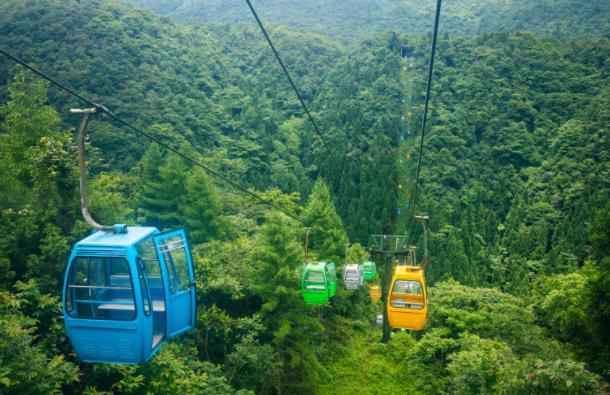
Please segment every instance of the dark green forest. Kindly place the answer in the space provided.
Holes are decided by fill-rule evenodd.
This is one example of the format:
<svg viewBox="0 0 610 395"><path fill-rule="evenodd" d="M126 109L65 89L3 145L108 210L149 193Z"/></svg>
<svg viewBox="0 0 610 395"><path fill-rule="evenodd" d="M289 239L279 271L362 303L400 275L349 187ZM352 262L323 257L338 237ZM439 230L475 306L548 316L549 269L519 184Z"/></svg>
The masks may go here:
<svg viewBox="0 0 610 395"><path fill-rule="evenodd" d="M368 259L369 234L407 234L423 259L422 229L409 217L425 92L434 4L391 1L355 2L347 14L344 2L269 2L259 7L272 39L344 173L345 180L312 127L259 29L253 23L245 2L134 2L167 16L111 0L0 0L0 46L172 147L278 205L303 224L254 199L99 113L89 125L87 141L89 210L99 223L155 226L160 230L185 227L191 246L197 282L197 328L166 343L146 364L134 366L80 362L66 336L61 303L62 285L72 246L92 232L80 215L76 133L81 120L68 112L85 104L0 56L0 306L0 394L484 394L607 394L610 381L610 45L606 2L448 2L442 14L423 156L417 211L428 215L428 317L424 331L395 332L387 345L374 322L383 305L368 298L368 284L356 291L345 290L340 280L337 295L321 308L303 304L299 274L304 255L305 223L326 231L310 233L308 257L342 264ZM404 135L404 83L408 78L413 135ZM413 64L405 74L398 50L404 44L415 46ZM381 268L371 285L379 285L386 273ZM346 260L345 243L353 243Z"/></svg>

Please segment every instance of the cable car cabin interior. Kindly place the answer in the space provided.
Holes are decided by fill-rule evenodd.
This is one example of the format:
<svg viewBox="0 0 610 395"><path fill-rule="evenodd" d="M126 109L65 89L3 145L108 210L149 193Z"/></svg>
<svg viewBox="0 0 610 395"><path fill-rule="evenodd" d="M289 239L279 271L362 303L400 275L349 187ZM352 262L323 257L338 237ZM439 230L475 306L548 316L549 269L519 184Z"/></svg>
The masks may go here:
<svg viewBox="0 0 610 395"><path fill-rule="evenodd" d="M381 287L379 286L371 286L369 292L369 296L371 300L375 301L380 299L381 297Z"/></svg>
<svg viewBox="0 0 610 395"><path fill-rule="evenodd" d="M161 233L155 228L127 227L123 234L98 232L77 243L71 256L64 283L63 312L69 338L78 356L85 362L98 362L136 364L145 362L160 348L164 341L193 328L195 319L195 286L192 262L185 234L183 230Z"/></svg>
<svg viewBox="0 0 610 395"><path fill-rule="evenodd" d="M355 290L359 288L363 284L364 280L364 269L363 265L349 264L344 266L343 279L346 289L351 290Z"/></svg>
<svg viewBox="0 0 610 395"><path fill-rule="evenodd" d="M388 317L391 328L419 330L423 329L425 322L427 310L426 287L425 285L424 272L420 267L408 266L397 266L395 272L391 287L391 292L388 301Z"/></svg>
<svg viewBox="0 0 610 395"><path fill-rule="evenodd" d="M363 263L364 271L364 276L365 280L372 280L376 275L376 266L375 262L367 261Z"/></svg>
<svg viewBox="0 0 610 395"><path fill-rule="evenodd" d="M330 297L336 296L336 272L333 263L319 262L314 262L308 263L304 262L302 268L302 292L304 300L306 304L318 304L325 305Z"/></svg>

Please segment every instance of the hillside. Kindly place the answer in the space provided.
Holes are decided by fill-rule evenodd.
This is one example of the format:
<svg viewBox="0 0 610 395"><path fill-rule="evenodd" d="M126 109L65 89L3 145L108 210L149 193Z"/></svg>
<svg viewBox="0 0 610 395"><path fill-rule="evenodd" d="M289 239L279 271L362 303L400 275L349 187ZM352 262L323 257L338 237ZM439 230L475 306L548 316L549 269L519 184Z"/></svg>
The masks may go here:
<svg viewBox="0 0 610 395"><path fill-rule="evenodd" d="M345 174L345 181L311 127L260 32L248 23L213 22L182 25L165 16L109 0L7 0L0 3L0 45L174 147L282 207L293 219L261 203L100 115L89 125L87 146L90 211L99 223L156 226L160 231L184 227L190 242L196 284L196 328L168 341L147 363L136 366L82 363L67 338L62 312L62 284L72 247L92 231L80 216L75 130L82 120L67 111L82 104L0 56L0 259L0 392L8 394L308 394L450 393L455 394L603 394L608 392L610 351L610 41L606 38L570 39L526 33L488 33L471 38L444 35L439 41L417 212L429 214L428 317L423 331L396 331L386 345L373 319L384 310L368 296L369 285L381 285L387 273L379 257L377 277L356 291L346 290L339 278L337 294L325 306L304 305L300 279L306 225L317 228L309 235L308 258L342 264L368 259L368 235L408 232L410 244L423 250L420 226L408 220L417 150L417 126L421 121L430 36L385 29L345 45L305 29L269 24L271 35ZM406 71L397 51L401 44L415 45L413 66ZM413 111L413 135L405 136L401 117L408 109ZM406 4L386 2L376 13ZM170 2L161 2L167 11L179 12ZM327 33L338 27L324 18Z"/></svg>
<svg viewBox="0 0 610 395"><path fill-rule="evenodd" d="M509 32L529 31L539 35L552 35L565 38L610 37L610 4L602 0L589 1L547 0L496 0L492 1L474 0L445 0L443 4L443 13L441 33L447 32L452 36L476 37L486 32L505 31ZM431 30L435 1L389 0L364 1L360 0L312 0L306 1L284 0L273 0L262 2L253 2L263 20L296 27L327 36L342 43L349 43L371 33L387 29L410 34L423 34ZM194 17L204 22L219 21L235 23L241 21L254 22L244 0L206 0L202 1L174 0L153 1L149 0L124 0L140 7L148 8L159 14L168 15L184 24Z"/></svg>

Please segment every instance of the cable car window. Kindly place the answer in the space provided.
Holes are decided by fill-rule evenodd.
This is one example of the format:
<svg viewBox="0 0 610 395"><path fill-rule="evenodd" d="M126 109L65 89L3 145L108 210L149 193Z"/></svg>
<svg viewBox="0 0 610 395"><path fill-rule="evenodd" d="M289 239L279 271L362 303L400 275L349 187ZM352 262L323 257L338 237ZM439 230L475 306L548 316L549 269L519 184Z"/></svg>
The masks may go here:
<svg viewBox="0 0 610 395"><path fill-rule="evenodd" d="M106 266L101 263L101 259L96 259L96 264L94 265L96 269L97 282L103 287L106 283L106 274L104 269L105 267Z"/></svg>
<svg viewBox="0 0 610 395"><path fill-rule="evenodd" d="M307 272L305 275L305 281L318 282L323 282L325 281L324 274L321 272Z"/></svg>
<svg viewBox="0 0 610 395"><path fill-rule="evenodd" d="M137 253L144 263L145 270L147 278L150 280L151 277L161 277L161 274L159 260L155 250L154 242L151 236L135 246Z"/></svg>
<svg viewBox="0 0 610 395"><path fill-rule="evenodd" d="M71 317L79 318L115 320L133 320L136 316L136 309L134 301L133 284L128 263L124 259L116 258L95 258L77 257L72 261L66 291L66 310Z"/></svg>
<svg viewBox="0 0 610 395"><path fill-rule="evenodd" d="M358 271L354 270L347 270L345 276L345 280L352 281L358 280Z"/></svg>
<svg viewBox="0 0 610 395"><path fill-rule="evenodd" d="M186 241L182 239L182 235L175 235L164 239L161 248L162 253L167 266L172 294L176 294L190 290L190 279L187 256L186 255Z"/></svg>
<svg viewBox="0 0 610 395"><path fill-rule="evenodd" d="M121 276L129 275L129 269L126 261L122 260L111 260L111 269L112 267L111 274L114 275L123 275Z"/></svg>
<svg viewBox="0 0 610 395"><path fill-rule="evenodd" d="M392 293L395 293L411 295L423 295L423 289L422 285L419 281L397 280L394 284L392 291Z"/></svg>
<svg viewBox="0 0 610 395"><path fill-rule="evenodd" d="M311 271L305 273L304 284L306 289L311 290L320 290L318 291L326 290L326 280L323 272Z"/></svg>

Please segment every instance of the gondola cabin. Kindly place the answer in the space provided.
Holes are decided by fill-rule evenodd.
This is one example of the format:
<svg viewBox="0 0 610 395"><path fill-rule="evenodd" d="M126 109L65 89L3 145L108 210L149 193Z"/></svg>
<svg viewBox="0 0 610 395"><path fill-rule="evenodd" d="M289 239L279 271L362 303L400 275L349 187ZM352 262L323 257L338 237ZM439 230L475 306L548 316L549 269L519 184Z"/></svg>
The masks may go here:
<svg viewBox="0 0 610 395"><path fill-rule="evenodd" d="M397 266L395 271L390 290L391 292L387 302L388 319L391 327L395 328L417 330L423 329L425 322L427 310L427 298L425 281L424 276L424 270L419 267L411 266Z"/></svg>
<svg viewBox="0 0 610 395"><path fill-rule="evenodd" d="M326 305L328 299L336 295L336 287L337 281L335 268L333 263L319 262L304 262L302 266L301 277L303 298L306 304Z"/></svg>
<svg viewBox="0 0 610 395"><path fill-rule="evenodd" d="M160 233L156 228L115 225L115 232L97 232L76 244L72 252L65 278L63 293L63 314L69 339L78 356L85 362L136 364L145 362L162 346L163 342L193 328L195 324L195 283L191 256L185 234L183 230Z"/></svg>
<svg viewBox="0 0 610 395"><path fill-rule="evenodd" d="M357 290L364 282L364 269L363 265L349 264L344 266L343 274L343 278L344 284L346 289L351 290Z"/></svg>
<svg viewBox="0 0 610 395"><path fill-rule="evenodd" d="M366 262L363 262L364 272L364 276L365 280L372 280L376 275L376 266L375 262L368 261L364 261ZM400 215L400 210L399 213Z"/></svg>
<svg viewBox="0 0 610 395"><path fill-rule="evenodd" d="M369 292L369 296L371 300L375 301L380 299L381 297L381 287L379 286L371 286Z"/></svg>

